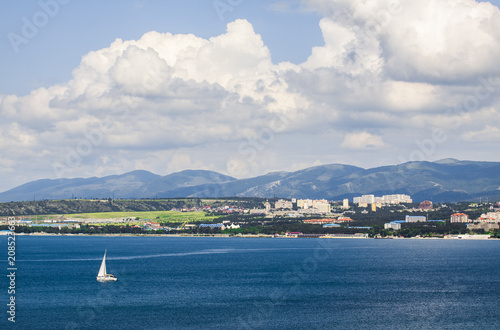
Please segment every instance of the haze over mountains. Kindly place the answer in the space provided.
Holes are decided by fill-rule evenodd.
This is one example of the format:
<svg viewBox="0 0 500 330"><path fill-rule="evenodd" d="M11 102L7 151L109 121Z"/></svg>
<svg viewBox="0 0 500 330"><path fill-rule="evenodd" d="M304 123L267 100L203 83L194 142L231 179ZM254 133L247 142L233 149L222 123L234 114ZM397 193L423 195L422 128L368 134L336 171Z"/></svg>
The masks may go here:
<svg viewBox="0 0 500 330"><path fill-rule="evenodd" d="M431 200L435 202L452 202L483 199L496 200L500 199L500 162L461 161L453 159L445 159L435 162L410 162L398 165L365 169L354 166L338 164L316 166L293 172L273 172L261 176L239 180L213 171L197 170L187 170L162 176L141 170L100 178L46 179L30 182L0 194L0 202L50 199L91 198L129 198L216 197L266 197L303 198L338 200L366 194L380 195L398 193L411 195L414 201Z"/></svg>

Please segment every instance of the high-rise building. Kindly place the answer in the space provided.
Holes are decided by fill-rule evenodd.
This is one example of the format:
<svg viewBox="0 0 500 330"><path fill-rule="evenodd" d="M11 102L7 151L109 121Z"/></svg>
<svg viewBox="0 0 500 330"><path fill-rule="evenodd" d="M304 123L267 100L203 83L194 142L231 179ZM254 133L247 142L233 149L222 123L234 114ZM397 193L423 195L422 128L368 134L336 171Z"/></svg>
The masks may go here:
<svg viewBox="0 0 500 330"><path fill-rule="evenodd" d="M322 204L327 203L328 203L328 201L324 199L320 200L313 200L312 202L312 206L313 208L317 208L317 204L322 203Z"/></svg>
<svg viewBox="0 0 500 330"><path fill-rule="evenodd" d="M317 202L319 203L315 203L315 209L317 209L319 213L330 213L331 209L331 207L329 203L327 202Z"/></svg>
<svg viewBox="0 0 500 330"><path fill-rule="evenodd" d="M275 209L292 209L293 207L293 205L291 201L288 201L281 199L275 202Z"/></svg>
<svg viewBox="0 0 500 330"><path fill-rule="evenodd" d="M374 203L375 199L375 196L373 195L363 195L360 197L355 197L353 198L353 202L358 204L363 203L369 204Z"/></svg>
<svg viewBox="0 0 500 330"><path fill-rule="evenodd" d="M385 195L381 197L377 197L375 198L376 202L382 203L385 204L393 204L408 203L412 203L412 199L409 195L399 194L395 194L391 195Z"/></svg>
<svg viewBox="0 0 500 330"><path fill-rule="evenodd" d="M307 209L312 207L312 205L313 201L309 199L302 200L304 199L300 199L298 200L297 201L297 206L298 208Z"/></svg>
<svg viewBox="0 0 500 330"><path fill-rule="evenodd" d="M369 204L375 203L386 204L412 203L412 199L409 195L399 194L394 194L392 195L385 195L381 197L376 197L373 195L363 195L359 197L354 197L352 201L356 204L364 203Z"/></svg>

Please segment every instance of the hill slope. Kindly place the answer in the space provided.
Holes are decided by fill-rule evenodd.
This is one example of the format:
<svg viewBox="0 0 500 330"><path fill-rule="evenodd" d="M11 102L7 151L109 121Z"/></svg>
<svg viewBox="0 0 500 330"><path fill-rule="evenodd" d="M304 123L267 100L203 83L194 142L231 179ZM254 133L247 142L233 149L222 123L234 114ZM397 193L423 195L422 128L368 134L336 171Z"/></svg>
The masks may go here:
<svg viewBox="0 0 500 330"><path fill-rule="evenodd" d="M44 179L31 182L7 191L0 194L0 201L6 202L11 201L18 201L50 199L91 198L137 198L160 197L170 191L186 187L217 183L221 183L236 180L234 178L210 171L196 170L198 171L188 170L164 176L157 175L147 171L138 170L119 175L108 176L100 178L95 177L89 178L62 179L52 180Z"/></svg>
<svg viewBox="0 0 500 330"><path fill-rule="evenodd" d="M485 198L492 200L500 200L500 162L490 162L459 161L454 159L446 159L435 162L410 162L398 165L365 169L353 166L336 164L317 166L293 172L275 172L256 177L239 180L216 172L187 170L165 176L161 176L145 171L135 171L119 175L100 178L47 180L40 180L25 184L0 194L0 201L19 201L37 199L65 199L74 197L89 198L131 198L214 197L228 197L232 196L249 197L324 198L331 200L350 198L363 194L372 194L379 195L397 193L410 194L415 202L427 199L437 202L452 202Z"/></svg>

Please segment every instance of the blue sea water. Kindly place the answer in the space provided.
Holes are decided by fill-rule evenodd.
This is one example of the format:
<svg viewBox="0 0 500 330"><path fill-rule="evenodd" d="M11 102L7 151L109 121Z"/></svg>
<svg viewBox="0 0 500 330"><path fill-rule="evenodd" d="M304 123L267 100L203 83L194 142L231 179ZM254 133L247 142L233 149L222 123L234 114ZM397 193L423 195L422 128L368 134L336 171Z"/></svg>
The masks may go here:
<svg viewBox="0 0 500 330"><path fill-rule="evenodd" d="M8 283L5 275L0 283L4 310L0 328L42 329L337 329L500 329L500 241L424 240L210 238L30 236L16 236L16 324L7 321ZM116 283L98 283L96 277L105 248L108 253L107 271L119 277ZM1 237L0 247L7 260L7 239ZM3 262L2 272L7 274L7 263Z"/></svg>

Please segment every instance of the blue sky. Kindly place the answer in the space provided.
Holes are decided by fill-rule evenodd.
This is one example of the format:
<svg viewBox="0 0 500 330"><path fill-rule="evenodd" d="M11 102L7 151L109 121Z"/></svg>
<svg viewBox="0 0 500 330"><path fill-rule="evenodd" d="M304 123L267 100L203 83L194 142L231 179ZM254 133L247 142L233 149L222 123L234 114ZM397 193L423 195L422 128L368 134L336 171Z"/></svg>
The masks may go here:
<svg viewBox="0 0 500 330"><path fill-rule="evenodd" d="M434 161L445 158L499 161L498 144L500 136L500 1L448 0L380 0L376 1L344 0L257 1L253 0L114 1L40 0L36 1L3 1L0 6L0 156L2 160L0 191L40 178L83 177L113 175L141 168L163 175L186 169L207 169L242 178L279 170L290 171L321 164L342 163L366 168L417 160Z"/></svg>

